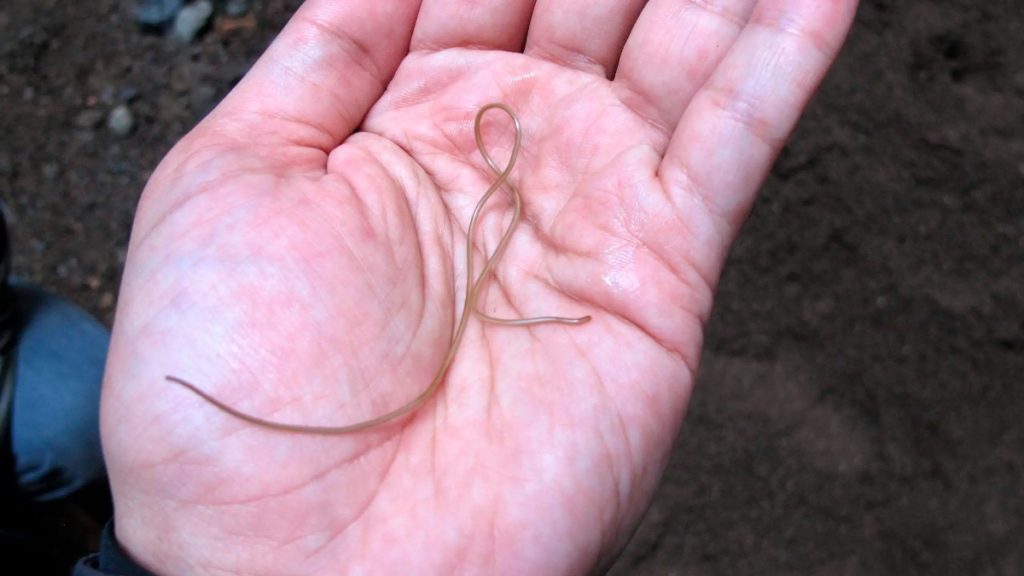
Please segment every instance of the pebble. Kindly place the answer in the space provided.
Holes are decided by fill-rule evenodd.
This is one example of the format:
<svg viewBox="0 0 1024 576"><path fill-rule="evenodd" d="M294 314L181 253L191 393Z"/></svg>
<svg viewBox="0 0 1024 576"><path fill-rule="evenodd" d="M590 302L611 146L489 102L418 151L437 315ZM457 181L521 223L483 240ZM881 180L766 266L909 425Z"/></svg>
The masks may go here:
<svg viewBox="0 0 1024 576"><path fill-rule="evenodd" d="M131 133L134 128L134 116L130 109L126 106L122 104L115 107L110 113L107 119L107 126L112 133L118 136L124 137Z"/></svg>
<svg viewBox="0 0 1024 576"><path fill-rule="evenodd" d="M217 94L216 90L213 86L204 83L197 86L190 91L189 97L189 101L191 108L194 113L204 115L213 109L217 101Z"/></svg>
<svg viewBox="0 0 1024 576"><path fill-rule="evenodd" d="M113 293L109 291L106 291L101 294L99 301L99 306L103 309L108 309L112 308L115 302L115 297Z"/></svg>
<svg viewBox="0 0 1024 576"><path fill-rule="evenodd" d="M171 69L169 76L169 84L173 92L181 94L189 91L196 82L196 73L187 62Z"/></svg>
<svg viewBox="0 0 1024 576"><path fill-rule="evenodd" d="M93 103L101 103L105 106L109 107L118 104L130 104L139 97L138 89L133 86L118 87L113 85L107 85L100 91L98 96L90 97ZM88 99L85 103L92 105Z"/></svg>
<svg viewBox="0 0 1024 576"><path fill-rule="evenodd" d="M250 9L250 4L249 0L227 0L224 9L225 13L228 17L235 18L245 15Z"/></svg>
<svg viewBox="0 0 1024 576"><path fill-rule="evenodd" d="M112 106L117 102L116 95L116 87L107 84L100 92L98 97L93 98L97 101L106 106Z"/></svg>
<svg viewBox="0 0 1024 576"><path fill-rule="evenodd" d="M52 162L47 162L42 165L41 169L41 173L45 181L53 181L58 177L59 173L59 167L56 163Z"/></svg>
<svg viewBox="0 0 1024 576"><path fill-rule="evenodd" d="M135 18L138 23L147 26L160 26L172 20L178 13L182 6L182 0L140 0L136 6L134 12Z"/></svg>
<svg viewBox="0 0 1024 576"><path fill-rule="evenodd" d="M77 267L77 260L73 258L71 260L59 263L57 266L55 271L58 277L62 279L66 279L70 276L72 269Z"/></svg>
<svg viewBox="0 0 1024 576"><path fill-rule="evenodd" d="M139 90L133 86L125 86L118 91L117 96L118 101L122 103L130 103L139 97Z"/></svg>
<svg viewBox="0 0 1024 576"><path fill-rule="evenodd" d="M78 113L73 120L75 126L82 129L91 129L96 127L103 121L104 113L100 108L87 108Z"/></svg>
<svg viewBox="0 0 1024 576"><path fill-rule="evenodd" d="M184 42L191 42L206 25L213 13L214 9L213 4L208 0L200 0L182 8L178 13L174 23L173 32L178 39Z"/></svg>

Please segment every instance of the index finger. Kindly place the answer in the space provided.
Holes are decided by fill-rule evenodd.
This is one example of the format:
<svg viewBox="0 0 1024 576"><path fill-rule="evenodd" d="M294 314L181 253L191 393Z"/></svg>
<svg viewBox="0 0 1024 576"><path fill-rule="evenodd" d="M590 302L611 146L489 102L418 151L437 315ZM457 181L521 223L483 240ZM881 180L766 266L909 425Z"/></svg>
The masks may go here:
<svg viewBox="0 0 1024 576"><path fill-rule="evenodd" d="M744 29L709 79L694 96L677 127L659 170L660 178L678 204L693 206L695 201L721 229L722 238L732 238L749 210L759 187L810 98L840 50L854 17L858 0L760 0Z"/></svg>

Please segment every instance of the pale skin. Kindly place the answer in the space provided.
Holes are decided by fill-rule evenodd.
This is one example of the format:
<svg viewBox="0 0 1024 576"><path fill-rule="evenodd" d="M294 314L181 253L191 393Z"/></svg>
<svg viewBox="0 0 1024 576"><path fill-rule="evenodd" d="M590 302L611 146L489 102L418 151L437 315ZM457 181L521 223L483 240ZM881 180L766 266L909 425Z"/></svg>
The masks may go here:
<svg viewBox="0 0 1024 576"><path fill-rule="evenodd" d="M106 375L101 417L119 542L139 562L160 574L569 574L600 570L615 558L649 503L689 400L714 288L729 248L775 156L840 47L854 14L856 0L601 0L349 1L309 0L237 88L167 155L148 183L137 212ZM511 179L522 193L522 220L480 300L481 311L500 318L593 315L589 324L508 326L472 319L440 387L417 410L384 425L343 435L293 434L234 418L164 376L186 377L229 406L270 421L329 427L363 421L400 407L422 391L439 368L465 304L467 231L474 206L494 179L474 143L473 116L488 102L506 102L521 118L523 147ZM477 267L494 251L511 217L512 202L502 194L484 208L472 243ZM497 115L482 125L490 152L502 167L514 141L509 121Z"/></svg>

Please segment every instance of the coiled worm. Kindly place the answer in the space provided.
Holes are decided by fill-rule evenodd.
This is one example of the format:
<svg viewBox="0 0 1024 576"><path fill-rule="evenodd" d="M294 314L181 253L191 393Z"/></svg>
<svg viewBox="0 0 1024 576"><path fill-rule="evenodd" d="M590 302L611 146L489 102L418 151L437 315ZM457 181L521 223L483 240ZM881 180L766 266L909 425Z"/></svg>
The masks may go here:
<svg viewBox="0 0 1024 576"><path fill-rule="evenodd" d="M284 423L268 420L243 412L224 403L190 382L168 374L165 379L189 390L227 414L261 427L287 432L328 435L348 434L377 427L412 413L426 403L439 389L453 361L466 329L471 312L483 321L510 326L528 326L546 323L578 325L590 321L590 316L571 318L549 316L521 319L505 319L492 317L478 310L477 301L482 288L504 254L513 233L520 220L522 203L519 191L508 179L521 151L522 130L519 118L510 107L502 103L491 103L480 108L475 117L474 132L477 147L485 162L496 178L475 206L467 231L465 264L467 284L463 310L442 363L428 386L417 396L402 406L375 418L340 426L315 426ZM513 212L511 220L494 251L487 260L479 276L472 283L473 273L472 242L481 211L493 194L503 186L507 187L513 202ZM484 115L489 111L497 109L511 117L514 127L514 144L507 165L501 170L487 151L483 141L481 128Z"/></svg>

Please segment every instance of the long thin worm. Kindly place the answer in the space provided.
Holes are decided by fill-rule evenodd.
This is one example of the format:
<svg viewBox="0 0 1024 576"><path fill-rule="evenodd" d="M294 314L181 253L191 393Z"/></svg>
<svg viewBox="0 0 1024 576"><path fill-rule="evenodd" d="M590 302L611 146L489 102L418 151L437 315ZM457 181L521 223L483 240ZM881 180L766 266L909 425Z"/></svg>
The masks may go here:
<svg viewBox="0 0 1024 576"><path fill-rule="evenodd" d="M488 277L493 275L495 267L505 252L512 234L520 221L522 200L519 191L508 179L517 161L522 146L522 128L518 117L510 107L502 103L491 103L480 108L475 117L474 132L477 147L485 162L496 178L475 206L467 231L465 264L467 284L463 310L442 363L428 387L406 404L378 417L343 426L314 426L275 422L243 412L224 403L190 382L168 374L165 379L184 387L227 414L262 427L288 432L328 435L338 435L363 431L383 425L413 412L425 404L439 389L453 361L466 329L471 312L484 321L511 326L528 326L546 323L578 325L590 321L590 316L575 318L549 316L521 319L505 319L492 317L477 309L478 297ZM472 283L473 273L473 238L482 209L493 194L503 186L507 186L514 205L512 218L493 253L487 260L479 276ZM501 110L510 117L514 125L514 144L506 167L501 170L487 151L482 135L482 118L491 109Z"/></svg>

